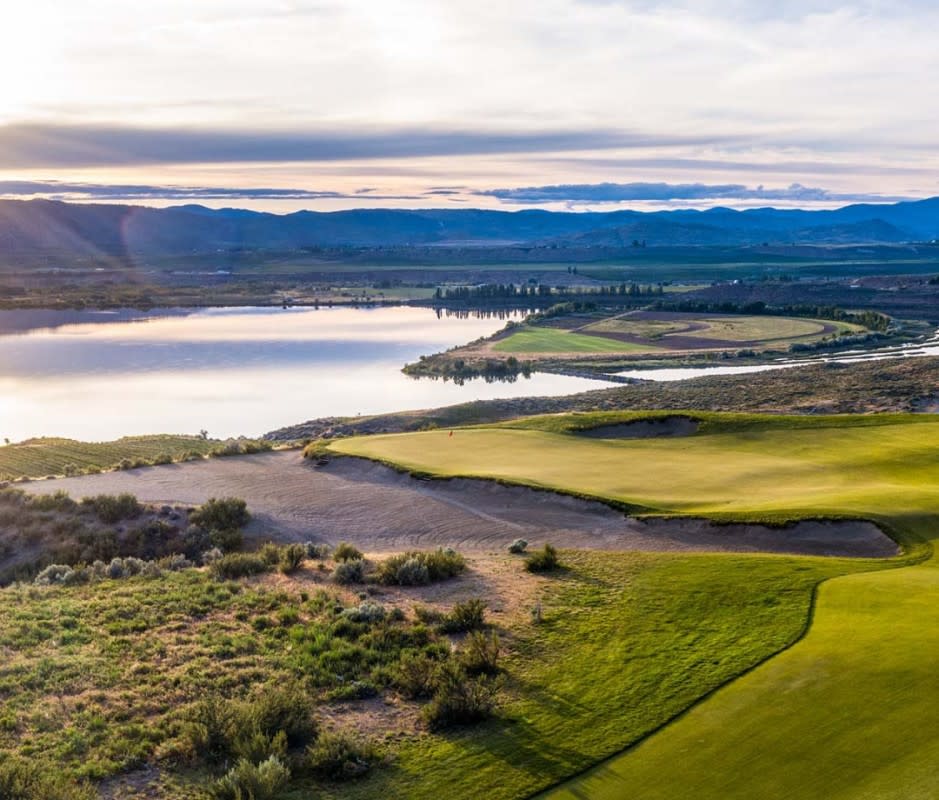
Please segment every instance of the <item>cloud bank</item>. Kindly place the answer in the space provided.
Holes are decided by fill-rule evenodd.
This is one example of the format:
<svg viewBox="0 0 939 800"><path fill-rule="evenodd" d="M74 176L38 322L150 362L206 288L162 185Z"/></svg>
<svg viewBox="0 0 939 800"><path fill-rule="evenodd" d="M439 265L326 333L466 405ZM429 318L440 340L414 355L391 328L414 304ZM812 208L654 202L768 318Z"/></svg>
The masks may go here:
<svg viewBox="0 0 939 800"><path fill-rule="evenodd" d="M582 204L595 204L637 202L707 201L715 200L818 203L823 202L894 202L911 198L862 193L835 193L822 188L809 187L796 183L784 188L747 187L741 184L719 184L687 183L681 184L634 182L627 183L569 184L485 190L476 193L481 196L493 197L505 203L539 205L555 203Z"/></svg>

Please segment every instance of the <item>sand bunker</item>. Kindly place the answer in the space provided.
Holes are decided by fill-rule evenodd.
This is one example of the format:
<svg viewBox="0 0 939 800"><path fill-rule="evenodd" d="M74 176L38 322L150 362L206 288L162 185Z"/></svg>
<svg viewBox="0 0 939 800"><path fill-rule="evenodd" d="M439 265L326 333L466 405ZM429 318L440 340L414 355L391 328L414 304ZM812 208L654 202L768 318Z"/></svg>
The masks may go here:
<svg viewBox="0 0 939 800"><path fill-rule="evenodd" d="M781 530L754 525L718 525L697 519L631 519L599 502L590 502L555 493L502 485L486 480L457 479L445 481L421 481L370 461L354 458L335 458L325 467L315 468L296 451L234 457L24 484L27 491L49 493L64 489L75 498L102 493L132 492L145 502L196 505L211 497L235 496L244 498L255 518L246 533L257 538L284 541L322 540L332 543L344 540L373 551L450 546L467 551L503 550L507 543L520 536L535 546L548 541L562 547L611 550L779 552L855 556L888 556L897 553L896 544L868 522L804 522Z"/></svg>
<svg viewBox="0 0 939 800"><path fill-rule="evenodd" d="M593 428L575 432L580 436L601 439L638 439L664 437L690 436L697 432L699 425L698 421L685 416L675 416L655 419L645 419Z"/></svg>

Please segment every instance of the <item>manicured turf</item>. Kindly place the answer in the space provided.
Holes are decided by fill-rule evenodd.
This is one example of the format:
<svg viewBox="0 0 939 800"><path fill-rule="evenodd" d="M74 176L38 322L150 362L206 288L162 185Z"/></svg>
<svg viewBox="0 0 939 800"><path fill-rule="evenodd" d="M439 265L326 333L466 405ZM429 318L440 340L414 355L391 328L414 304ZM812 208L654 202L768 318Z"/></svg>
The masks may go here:
<svg viewBox="0 0 939 800"><path fill-rule="evenodd" d="M932 798L939 783L939 691L936 610L939 606L939 565L933 560L920 565L835 579L821 587L810 633L799 644L722 690L636 747L557 792L557 798L843 798ZM888 523L920 558L932 552L926 542L939 532L939 421L913 417L808 419L705 416L704 434L682 439L604 441L532 429L542 426L557 430L600 420L581 416L537 419L514 428L458 430L451 439L445 431L345 440L332 446L339 451L391 461L432 474L487 476L609 498L655 510L745 518L777 518L826 514L866 516Z"/></svg>
<svg viewBox="0 0 939 800"><path fill-rule="evenodd" d="M498 352L511 353L612 353L649 352L657 350L654 346L628 343L601 337L573 333L560 329L527 327L495 343L492 348Z"/></svg>
<svg viewBox="0 0 939 800"><path fill-rule="evenodd" d="M515 628L504 638L509 648L507 698L497 721L459 733L413 739L397 752L394 769L377 772L367 781L335 794L336 798L406 797L410 800L436 800L445 785L448 798L509 800L524 797L581 769L648 733L705 693L794 641L805 627L813 586L825 577L877 566L856 561L749 556L561 552L567 570L546 579L543 623Z"/></svg>

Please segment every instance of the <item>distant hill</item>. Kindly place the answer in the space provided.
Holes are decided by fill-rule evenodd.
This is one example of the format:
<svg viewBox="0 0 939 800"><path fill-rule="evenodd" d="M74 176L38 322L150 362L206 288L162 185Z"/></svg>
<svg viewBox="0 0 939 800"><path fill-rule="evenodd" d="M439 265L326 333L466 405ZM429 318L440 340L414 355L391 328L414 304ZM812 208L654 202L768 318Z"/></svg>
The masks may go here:
<svg viewBox="0 0 939 800"><path fill-rule="evenodd" d="M939 239L939 198L888 205L861 204L834 210L724 209L643 212L629 211L573 213L530 210L511 212L472 209L408 210L367 209L333 212L304 211L281 215L234 209L215 210L193 205L162 209L123 205L74 204L47 200L0 200L0 254L9 261L21 256L132 260L141 258L250 250L279 250L348 247L400 247L513 245L555 247L630 247L635 239L650 247L673 246L891 244Z"/></svg>

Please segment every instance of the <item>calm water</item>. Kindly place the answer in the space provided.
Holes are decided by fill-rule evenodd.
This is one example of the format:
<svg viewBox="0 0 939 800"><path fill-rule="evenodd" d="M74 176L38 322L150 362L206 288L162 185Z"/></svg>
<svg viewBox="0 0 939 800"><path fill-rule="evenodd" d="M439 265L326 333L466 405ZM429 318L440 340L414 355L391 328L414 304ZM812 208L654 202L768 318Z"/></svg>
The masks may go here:
<svg viewBox="0 0 939 800"><path fill-rule="evenodd" d="M92 441L145 433L194 433L205 427L212 436L255 435L320 416L368 414L445 405L478 399L561 394L611 386L604 382L564 376L538 375L512 383L467 382L463 387L441 381L413 380L399 372L405 362L493 333L504 325L505 319L438 317L432 309L398 307L367 309L290 309L248 308L158 312L0 312L0 436L16 441L35 436L64 436Z"/></svg>
<svg viewBox="0 0 939 800"><path fill-rule="evenodd" d="M789 359L782 359L766 365L728 366L705 366L701 367L638 369L622 371L615 374L627 377L658 382L668 382L706 376L747 374L778 369L789 369L818 363L855 363L863 361L871 361L939 355L939 335L928 341L861 351L848 351L835 355L822 355Z"/></svg>

